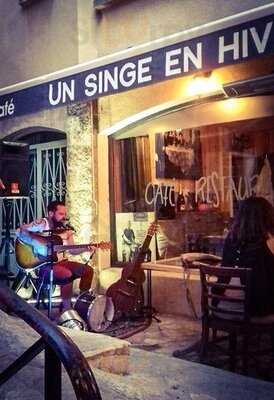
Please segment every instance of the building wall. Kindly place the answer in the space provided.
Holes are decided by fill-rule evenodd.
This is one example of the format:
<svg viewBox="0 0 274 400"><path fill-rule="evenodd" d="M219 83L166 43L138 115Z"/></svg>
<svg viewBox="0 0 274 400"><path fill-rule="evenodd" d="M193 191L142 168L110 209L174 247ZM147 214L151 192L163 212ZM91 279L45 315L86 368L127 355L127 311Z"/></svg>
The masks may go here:
<svg viewBox="0 0 274 400"><path fill-rule="evenodd" d="M137 0L122 3L104 10L97 16L97 45L99 55L111 54L116 51L134 46L169 35L225 17L266 4L271 3L271 1L263 0L259 1L253 0L238 1L216 0Z"/></svg>
<svg viewBox="0 0 274 400"><path fill-rule="evenodd" d="M246 10L272 3L268 0L249 0L241 1L213 0L136 0L122 3L99 12L94 11L92 0L42 0L29 8L23 9L18 5L18 0L0 0L0 33L1 37L0 52L1 65L0 74L0 88L5 86L30 79L84 62L144 43ZM183 78L160 83L155 85L100 99L98 111L100 131L129 116L159 104L180 98L182 86L187 78ZM98 191L99 215L95 217L99 222L99 239L107 239L109 232L109 206L107 140L102 137L98 139L98 148L94 146L89 153L98 152ZM50 111L1 123L1 136L32 126L45 126L65 131L77 146L77 140L78 120L68 126L62 126L65 119L61 111L57 119L58 112ZM237 80L255 71L250 69L242 74L241 66L231 67L227 81ZM80 220L79 206L75 200L71 207L77 225ZM95 185L90 176L97 173L89 166L90 173L86 185ZM102 258L101 265L106 266L109 262L109 256L99 254ZM84 147L83 152L86 164L91 164L91 160ZM92 194L87 197L91 209L94 205ZM92 136L94 122L91 122L90 135ZM85 129L85 140L88 141L88 129ZM73 151L77 152L70 140L69 145ZM93 216L89 216L90 225ZM73 183L69 175L69 182Z"/></svg>
<svg viewBox="0 0 274 400"><path fill-rule="evenodd" d="M19 117L11 119L8 119L1 121L1 127L0 140L4 137L14 134L18 134L20 137L20 133L24 134L46 130L58 130L62 132L66 132L66 126L67 112L66 107L62 107L52 110L47 110L37 113L28 115L23 117Z"/></svg>
<svg viewBox="0 0 274 400"><path fill-rule="evenodd" d="M27 8L22 8L17 0L0 0L0 35L1 39L0 50L1 67L0 74L0 88L5 86L30 79L84 62L144 43L212 21L266 4L272 3L268 0L246 0L242 2L222 0L201 0L197 1L187 0L137 0L119 3L102 11L95 11L92 0L41 0Z"/></svg>
<svg viewBox="0 0 274 400"><path fill-rule="evenodd" d="M27 8L22 8L19 4L18 0L0 0L0 35L1 39L0 50L1 67L0 74L0 87L4 87L8 85L43 75L78 63L78 49L77 15L76 0L42 0L35 4Z"/></svg>

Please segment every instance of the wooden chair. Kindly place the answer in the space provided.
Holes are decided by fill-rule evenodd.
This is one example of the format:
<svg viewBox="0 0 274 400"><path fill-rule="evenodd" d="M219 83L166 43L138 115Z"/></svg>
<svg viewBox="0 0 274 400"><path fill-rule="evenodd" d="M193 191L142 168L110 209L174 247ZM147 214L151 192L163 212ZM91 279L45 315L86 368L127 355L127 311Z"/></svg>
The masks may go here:
<svg viewBox="0 0 274 400"><path fill-rule="evenodd" d="M181 254L181 260L183 271L183 280L185 288L186 298L188 304L191 312L194 318L199 320L199 312L197 312L195 305L194 297L193 297L191 288L190 279L191 270L195 269L199 269L199 262L207 263L211 265L215 265L221 263L221 257L211 254L199 252L192 252L186 253Z"/></svg>
<svg viewBox="0 0 274 400"><path fill-rule="evenodd" d="M222 338L216 338L216 331L222 331L228 333L228 348L229 364L230 370L234 371L236 366L237 357L239 356L242 360L242 372L246 373L248 365L248 357L262 355L263 351L259 349L255 351L250 351L249 344L251 337L256 335L259 336L264 333L270 333L272 341L272 351L273 349L274 325L274 315L262 317L251 318L250 314L251 278L252 269L243 268L236 268L212 267L199 261L201 284L202 331L200 353L200 357L202 361L206 358L210 343L217 344ZM237 349L237 337L242 336L242 347L241 351L236 353ZM210 328L215 334L211 343L209 340L209 336ZM264 351L269 352L269 348Z"/></svg>

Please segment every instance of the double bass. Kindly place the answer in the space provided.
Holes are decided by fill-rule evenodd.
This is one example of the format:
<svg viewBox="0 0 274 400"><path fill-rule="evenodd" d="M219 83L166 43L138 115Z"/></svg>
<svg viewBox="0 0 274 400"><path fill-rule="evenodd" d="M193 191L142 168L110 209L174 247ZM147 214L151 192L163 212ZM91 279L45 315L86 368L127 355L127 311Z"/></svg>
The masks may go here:
<svg viewBox="0 0 274 400"><path fill-rule="evenodd" d="M114 304L115 313L128 313L137 310L143 303L143 290L142 286L145 279L145 273L141 266L145 259L146 254L153 236L157 230L157 224L153 221L150 225L143 243L133 261L126 263L123 269L122 274L120 279L109 287L106 293L107 296L111 297Z"/></svg>

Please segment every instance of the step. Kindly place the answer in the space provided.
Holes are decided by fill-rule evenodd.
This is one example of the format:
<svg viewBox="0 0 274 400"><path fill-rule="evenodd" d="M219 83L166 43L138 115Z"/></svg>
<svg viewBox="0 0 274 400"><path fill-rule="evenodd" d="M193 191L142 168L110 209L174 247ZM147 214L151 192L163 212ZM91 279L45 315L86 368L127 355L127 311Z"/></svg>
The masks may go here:
<svg viewBox="0 0 274 400"><path fill-rule="evenodd" d="M61 327L61 328L72 340L79 348L92 368L95 367L114 374L125 375L129 373L129 363L130 343L125 340L111 337L101 333L96 333Z"/></svg>

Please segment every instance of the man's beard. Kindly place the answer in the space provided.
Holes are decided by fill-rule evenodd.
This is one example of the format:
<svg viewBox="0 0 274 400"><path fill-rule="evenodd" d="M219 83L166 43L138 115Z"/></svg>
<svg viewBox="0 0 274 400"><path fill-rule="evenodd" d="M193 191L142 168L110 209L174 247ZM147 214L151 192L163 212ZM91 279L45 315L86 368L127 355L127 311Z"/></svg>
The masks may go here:
<svg viewBox="0 0 274 400"><path fill-rule="evenodd" d="M53 229L57 229L64 228L64 222L63 220L59 221L58 221L54 218L52 219L53 225Z"/></svg>

